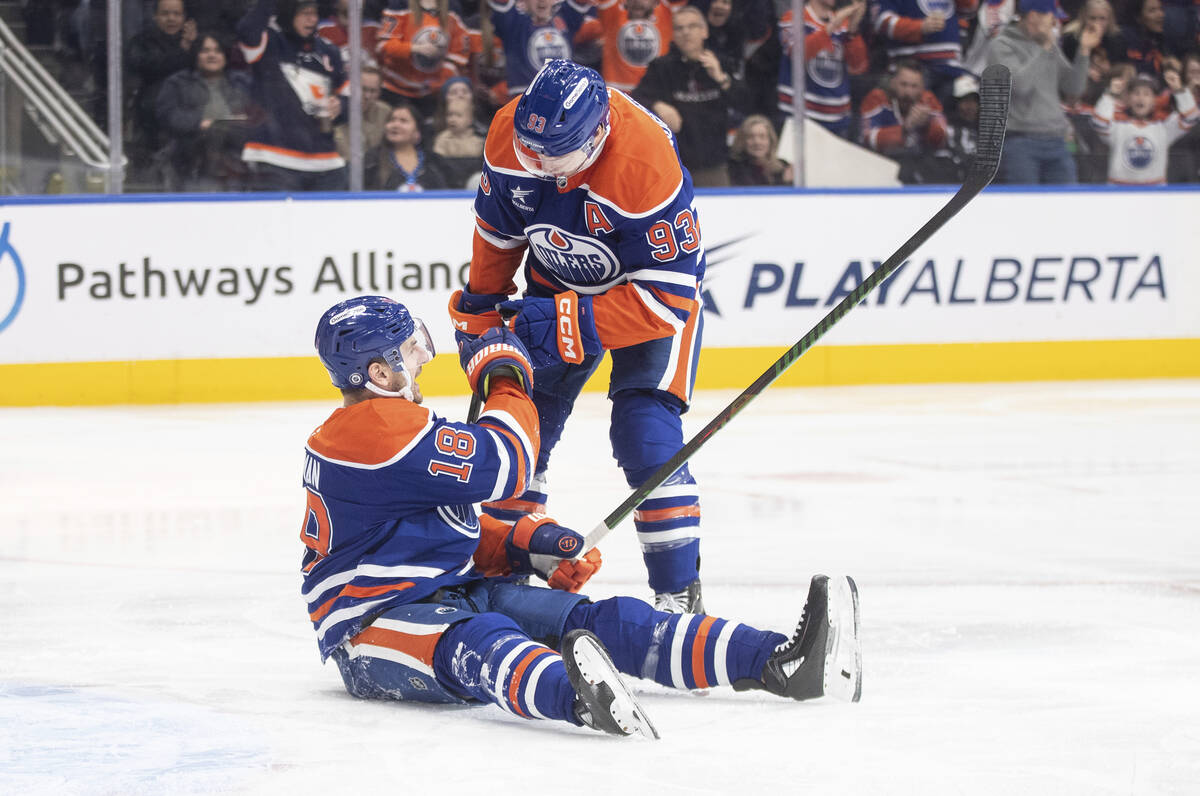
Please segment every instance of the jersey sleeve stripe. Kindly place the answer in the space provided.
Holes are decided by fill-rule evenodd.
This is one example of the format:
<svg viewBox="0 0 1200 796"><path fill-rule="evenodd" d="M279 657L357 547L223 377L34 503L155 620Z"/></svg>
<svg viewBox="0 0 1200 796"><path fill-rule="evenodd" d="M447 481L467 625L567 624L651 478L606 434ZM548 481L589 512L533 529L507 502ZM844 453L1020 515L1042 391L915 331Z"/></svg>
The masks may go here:
<svg viewBox="0 0 1200 796"><path fill-rule="evenodd" d="M630 281L658 282L678 285L694 289L696 285L696 278L694 273L677 272L660 269L641 269L627 273Z"/></svg>
<svg viewBox="0 0 1200 796"><path fill-rule="evenodd" d="M502 499L510 493L507 488L511 463L511 457L508 452L507 447L501 439L497 432L484 428L492 439L497 451L497 456L500 462L495 486L491 494L484 502L489 502Z"/></svg>
<svg viewBox="0 0 1200 796"><path fill-rule="evenodd" d="M482 424L484 418L493 419L504 426L513 433L520 442L518 452L524 454L527 461L532 461L535 450L524 426L510 413L502 409L494 409L486 408L480 420Z"/></svg>
<svg viewBox="0 0 1200 796"><path fill-rule="evenodd" d="M492 426L481 422L482 426L505 438L515 453L514 461L515 483L512 491L508 491L506 487L501 485L498 479L497 487L503 490L495 499L515 496L523 493L528 486L529 464L532 459L531 450L527 442L519 439L515 432L500 426Z"/></svg>
<svg viewBox="0 0 1200 796"><path fill-rule="evenodd" d="M476 228L476 232L483 240L495 247L506 250L519 248L526 245L526 239L523 237L513 237L503 236L503 233L489 231L483 227L481 223L477 223Z"/></svg>
<svg viewBox="0 0 1200 796"><path fill-rule="evenodd" d="M382 579L419 578L432 578L444 574L444 570L437 567L404 565L392 566L361 564L353 569L345 570L328 577L302 592L302 598L309 602L331 589L339 587L359 577Z"/></svg>
<svg viewBox="0 0 1200 796"><path fill-rule="evenodd" d="M261 36L258 46L249 46L239 41L239 46L247 64L254 64L262 57L266 49L268 41L268 36L266 31L264 30Z"/></svg>

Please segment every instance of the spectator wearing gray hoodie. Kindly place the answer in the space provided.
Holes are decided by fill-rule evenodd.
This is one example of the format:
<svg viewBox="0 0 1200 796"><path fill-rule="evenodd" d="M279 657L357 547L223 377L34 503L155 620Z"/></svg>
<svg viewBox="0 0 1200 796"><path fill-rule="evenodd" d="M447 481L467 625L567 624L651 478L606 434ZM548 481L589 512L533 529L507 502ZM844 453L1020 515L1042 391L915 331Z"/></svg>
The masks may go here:
<svg viewBox="0 0 1200 796"><path fill-rule="evenodd" d="M1062 106L1063 99L1077 97L1085 91L1090 52L1100 42L1103 31L1091 23L1081 32L1074 60L1068 62L1056 42L1055 19L1055 0L1019 0L1019 20L1009 23L995 39L989 53L989 63L1001 63L1012 71L1012 98L1006 139L1000 169L1001 182L1022 184L1061 184L1077 182L1075 162L1066 145L1069 123Z"/></svg>

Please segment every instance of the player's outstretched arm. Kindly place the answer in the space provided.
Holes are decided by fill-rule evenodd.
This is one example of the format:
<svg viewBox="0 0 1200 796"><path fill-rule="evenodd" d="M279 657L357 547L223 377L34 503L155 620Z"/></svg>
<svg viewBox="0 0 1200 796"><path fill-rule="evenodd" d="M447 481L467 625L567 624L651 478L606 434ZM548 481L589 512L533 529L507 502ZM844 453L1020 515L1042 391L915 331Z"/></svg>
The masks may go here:
<svg viewBox="0 0 1200 796"><path fill-rule="evenodd" d="M547 515L531 514L522 518L510 528L499 520L486 516L481 517L481 538L475 557L476 566L484 575L534 574L546 581L553 588L577 593L603 563L598 549L591 549L583 558L572 560L582 550L583 538L579 533L558 524Z"/></svg>

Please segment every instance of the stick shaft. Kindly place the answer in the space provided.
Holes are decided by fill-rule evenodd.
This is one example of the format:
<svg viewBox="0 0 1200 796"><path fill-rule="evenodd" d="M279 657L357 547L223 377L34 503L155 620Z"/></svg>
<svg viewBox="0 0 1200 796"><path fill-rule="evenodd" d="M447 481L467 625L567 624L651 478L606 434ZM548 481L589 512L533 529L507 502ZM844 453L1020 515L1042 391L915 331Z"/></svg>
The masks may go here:
<svg viewBox="0 0 1200 796"><path fill-rule="evenodd" d="M960 211L992 181L998 167L1007 118L1011 76L1002 65L986 69L981 84L980 129L976 155L963 185L943 207L856 288L847 295L820 321L631 494L585 537L584 551L592 549L656 489L676 473L701 447L757 396L773 383L842 318L880 284L895 272L909 256Z"/></svg>

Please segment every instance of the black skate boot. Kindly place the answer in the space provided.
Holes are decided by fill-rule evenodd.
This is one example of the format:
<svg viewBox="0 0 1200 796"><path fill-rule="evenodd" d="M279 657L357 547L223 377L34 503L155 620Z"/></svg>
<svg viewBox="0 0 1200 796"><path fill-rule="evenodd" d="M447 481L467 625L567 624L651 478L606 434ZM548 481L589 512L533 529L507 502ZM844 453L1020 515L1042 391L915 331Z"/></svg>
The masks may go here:
<svg viewBox="0 0 1200 796"><path fill-rule="evenodd" d="M696 579L687 585L683 590L676 592L665 592L655 594L653 603L656 610L674 614L686 613L701 614L705 613L702 596L700 579Z"/></svg>
<svg viewBox="0 0 1200 796"><path fill-rule="evenodd" d="M777 647L764 666L760 679L742 679L732 683L735 690L763 689L775 694L797 700L806 700L826 696L856 702L861 698L861 652L859 634L859 603L856 585L850 577L829 578L823 575L815 575L811 581L809 593L800 621L791 639Z"/></svg>
<svg viewBox="0 0 1200 796"><path fill-rule="evenodd" d="M578 629L568 633L562 643L562 655L568 678L577 695L574 707L575 714L585 726L607 733L624 736L635 735L657 739L659 735L632 693L627 687L600 640L590 631Z"/></svg>

